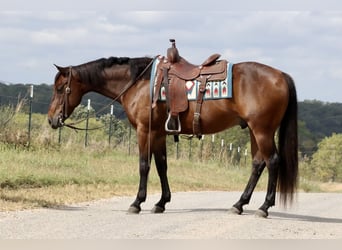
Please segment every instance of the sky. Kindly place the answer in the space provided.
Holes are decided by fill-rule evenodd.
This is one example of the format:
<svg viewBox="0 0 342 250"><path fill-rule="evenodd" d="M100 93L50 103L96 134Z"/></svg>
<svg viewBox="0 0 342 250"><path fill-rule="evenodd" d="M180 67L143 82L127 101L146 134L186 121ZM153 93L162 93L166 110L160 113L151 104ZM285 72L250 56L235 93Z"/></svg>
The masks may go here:
<svg viewBox="0 0 342 250"><path fill-rule="evenodd" d="M57 71L53 64L62 66L77 65L103 57L118 56L138 57L145 56L165 55L168 47L170 47L169 38L175 38L181 56L195 64L199 64L211 54L220 53L221 57L235 63L246 61L256 61L279 69L291 75L295 81L299 100L320 100L326 102L342 102L342 1L332 1L331 5L314 0L301 2L288 0L286 5L279 6L279 1L240 1L232 6L233 1L221 0L206 1L193 9L192 0L154 1L127 1L118 5L118 1L101 0L88 2L83 0L66 1L62 0L45 3L49 1L25 1L14 0L2 3L0 10L0 81L10 83L52 84Z"/></svg>

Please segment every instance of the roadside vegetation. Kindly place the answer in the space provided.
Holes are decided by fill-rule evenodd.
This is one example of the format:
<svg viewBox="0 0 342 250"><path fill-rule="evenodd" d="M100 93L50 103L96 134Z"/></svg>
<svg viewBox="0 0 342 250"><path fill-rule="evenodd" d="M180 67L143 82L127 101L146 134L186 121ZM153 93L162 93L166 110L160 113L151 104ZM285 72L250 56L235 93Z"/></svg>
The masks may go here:
<svg viewBox="0 0 342 250"><path fill-rule="evenodd" d="M0 211L41 207L56 207L74 203L111 197L117 195L136 195L139 179L137 146L134 130L130 128L127 122L104 115L96 119L90 114L93 118L89 120L89 127L103 127L98 130L88 131L88 142L85 146L85 131L77 132L71 129L53 130L48 125L46 115L33 113L30 141L28 145L28 114L20 111L20 107L0 106ZM203 140L189 140L182 138L177 146L173 141L173 136L168 137L168 174L172 191L216 190L235 191L243 191L249 177L251 165L248 131L237 127L212 136L205 136ZM317 151L310 157L304 156L300 158L300 190L307 192L342 192L342 134L333 134L321 141L317 146ZM160 193L160 185L153 161L150 174L148 188L149 193ZM258 185L256 190L266 190L267 170L266 169ZM80 106L74 113L74 120L84 117L84 106ZM85 121L77 126L84 127Z"/></svg>

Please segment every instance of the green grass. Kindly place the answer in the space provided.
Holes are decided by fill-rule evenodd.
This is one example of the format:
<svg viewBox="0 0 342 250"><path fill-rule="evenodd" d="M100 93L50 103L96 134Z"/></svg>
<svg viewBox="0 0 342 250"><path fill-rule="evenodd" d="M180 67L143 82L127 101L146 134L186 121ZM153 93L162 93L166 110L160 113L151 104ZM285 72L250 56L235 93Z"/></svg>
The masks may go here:
<svg viewBox="0 0 342 250"><path fill-rule="evenodd" d="M0 150L0 176L1 200L6 205L0 203L0 210L4 210L8 203L22 203L24 208L51 205L58 205L92 199L98 199L118 195L132 195L136 193L139 181L138 155L129 155L121 149L116 149L74 146L67 146L56 149L25 150L2 146ZM178 160L170 156L168 172L171 189L173 191L206 190L243 190L249 175L249 168L228 167L215 163L207 163L185 160ZM160 192L160 182L153 162L149 178L148 189L150 193ZM265 186L264 177L260 186ZM28 201L35 201L28 205Z"/></svg>
<svg viewBox="0 0 342 250"><path fill-rule="evenodd" d="M32 145L29 149L24 146L16 146L0 143L0 211L40 207L53 207L73 203L111 197L117 195L135 195L137 191L139 182L139 175L138 156L134 147L131 155L127 155L127 145L123 145L112 148L105 143L92 142L88 148L80 143L51 144L43 146L38 143ZM171 192L184 191L219 190L230 191L242 191L247 183L250 173L250 161L245 164L242 161L240 166L235 166L223 160L208 158L202 162L194 156L190 161L186 155L177 160L171 147L168 159L168 173ZM328 191L341 192L342 186L323 185L304 179L300 179L300 190L307 192L317 192ZM152 162L148 185L148 193L161 193L160 184L154 162ZM267 180L267 170L265 170L255 190L266 190Z"/></svg>
<svg viewBox="0 0 342 250"><path fill-rule="evenodd" d="M61 130L61 144L59 144L59 131L50 129L46 115L33 114L30 146L28 149L27 114L19 112L14 117L10 124L0 130L0 211L40 207L48 207L59 206L72 203L111 197L115 195L135 195L137 191L139 182L139 172L136 137L133 129L130 142L128 134L113 136L111 146L108 145L108 135L105 130L93 130L89 132L89 147L84 147L84 130L77 133L73 130L65 128ZM168 173L171 191L192 191L209 190L242 191L247 183L250 173L251 160L249 154L246 160L242 158L239 166L231 164L236 161L236 152L228 155L226 151L222 151L220 140L228 135L218 134L214 145L211 141L211 137L207 135L203 141L196 140L188 141L182 138L179 144L179 159L176 161L176 149L172 136L168 137ZM342 192L342 184L330 183L322 183L311 181L310 176L303 176L300 180L300 190L307 192L321 192L325 191ZM154 163L152 162L148 185L148 193L160 193L160 183ZM248 138L247 132L238 128L232 128L229 138L233 139L240 134L244 139ZM266 190L267 180L267 170L265 170L255 190ZM90 119L89 127L98 127L103 124L95 119ZM238 142L244 147L250 148L249 143ZM302 162L299 169L301 174L305 173ZM128 145L131 145L131 155L127 154ZM190 142L192 146L191 160L189 155ZM85 126L84 122L79 125L80 128ZM202 142L203 150L199 150Z"/></svg>
<svg viewBox="0 0 342 250"><path fill-rule="evenodd" d="M0 151L0 186L3 188L9 188L13 189L39 187L73 184L83 185L103 183L108 184L117 182L133 173L132 165L133 159L115 153L115 151L111 152L99 152L83 150L79 150L72 148L58 150L12 150L14 149Z"/></svg>
<svg viewBox="0 0 342 250"><path fill-rule="evenodd" d="M64 148L59 150L30 150L2 149L0 152L0 187L13 189L28 188L37 188L50 186L67 185L75 184L79 185L96 184L114 184L119 183L125 185L137 185L138 181L138 156L129 156L120 150L97 150L85 148L78 149L72 148ZM239 167L227 168L214 163L194 163L193 161L169 159L169 170L170 182L174 183L179 187L176 189L191 188L212 188L225 189L238 188L242 178L247 178L248 171ZM153 162L149 180L154 186L154 183L159 185L159 180Z"/></svg>

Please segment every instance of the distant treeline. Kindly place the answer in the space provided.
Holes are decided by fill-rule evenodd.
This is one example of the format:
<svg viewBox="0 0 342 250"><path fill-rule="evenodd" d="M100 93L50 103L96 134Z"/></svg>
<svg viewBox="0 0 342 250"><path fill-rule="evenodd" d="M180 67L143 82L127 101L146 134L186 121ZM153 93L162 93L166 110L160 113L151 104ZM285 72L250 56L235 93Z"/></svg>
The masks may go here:
<svg viewBox="0 0 342 250"><path fill-rule="evenodd" d="M303 145L307 145L307 147L312 147L316 146L317 142L326 136L330 136L334 133L342 133L342 103L327 103L320 101L315 100L309 101L299 102L299 135ZM30 84L14 84L8 85L0 82L0 105L16 105L19 100L29 98ZM52 89L53 85L42 84L38 85L34 85L33 106L33 112L38 113L47 114L48 108L53 91ZM111 99L107 98L95 93L89 93L83 97L82 104L87 105L87 99L91 99L91 106L97 111L104 107L112 102ZM115 102L114 109L114 115L120 119L125 119L125 113L119 104ZM111 112L109 107L101 113L99 115Z"/></svg>
<svg viewBox="0 0 342 250"><path fill-rule="evenodd" d="M18 101L24 99L28 99L30 94L30 88L31 84L14 84L8 85L0 82L0 105L17 105ZM33 112L36 113L46 114L48 110L53 90L53 85L41 84L39 85L34 85L32 105ZM83 97L82 102L83 105L87 105L87 100L90 99L92 108L96 111L101 109L112 102L112 100L96 93L88 93ZM124 111L119 103L114 103L114 114L116 118L123 119L126 117ZM108 109L102 111L99 115L105 114L110 112L110 107L106 108Z"/></svg>

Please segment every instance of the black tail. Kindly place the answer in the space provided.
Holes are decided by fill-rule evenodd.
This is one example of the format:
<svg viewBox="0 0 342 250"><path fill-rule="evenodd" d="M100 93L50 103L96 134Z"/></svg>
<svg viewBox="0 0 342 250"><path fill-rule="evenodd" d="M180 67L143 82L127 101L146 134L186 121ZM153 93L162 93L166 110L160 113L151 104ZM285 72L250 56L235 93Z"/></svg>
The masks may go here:
<svg viewBox="0 0 342 250"><path fill-rule="evenodd" d="M280 166L278 178L278 189L280 193L280 201L285 205L293 200L293 196L297 188L298 168L298 141L297 114L298 110L297 103L297 96L294 82L292 78L284 72L283 74L288 85L289 93L289 97L288 106L284 116L281 123L279 131L279 137L278 148L280 156Z"/></svg>

